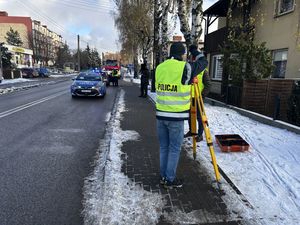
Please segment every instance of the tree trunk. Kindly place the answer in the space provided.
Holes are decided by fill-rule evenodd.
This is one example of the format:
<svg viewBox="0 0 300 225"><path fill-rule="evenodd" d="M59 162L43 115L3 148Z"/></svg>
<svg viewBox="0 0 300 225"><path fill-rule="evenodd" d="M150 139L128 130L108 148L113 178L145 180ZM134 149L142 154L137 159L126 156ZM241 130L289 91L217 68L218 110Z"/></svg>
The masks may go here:
<svg viewBox="0 0 300 225"><path fill-rule="evenodd" d="M177 0L178 6L178 15L180 22L180 30L183 34L186 41L187 46L189 46L191 42L191 31L189 23L189 14L187 8L187 4L186 6L185 0Z"/></svg>
<svg viewBox="0 0 300 225"><path fill-rule="evenodd" d="M168 44L169 40L168 35L168 12L166 12L162 17L161 32L162 36L161 38L162 46L161 53L162 51L161 57L162 61L166 60L166 59L168 56ZM165 2L164 4L166 4ZM165 9L165 6L164 7Z"/></svg>
<svg viewBox="0 0 300 225"><path fill-rule="evenodd" d="M197 46L199 44L202 32L203 11L202 7L203 1L204 0L195 0L193 1L192 10L192 21L191 40L192 44L194 44Z"/></svg>
<svg viewBox="0 0 300 225"><path fill-rule="evenodd" d="M155 58L155 62L153 66L154 69L160 62L159 45L160 28L160 24L162 11L160 0L155 0L154 9L154 41L153 46L154 44L153 53L153 57Z"/></svg>

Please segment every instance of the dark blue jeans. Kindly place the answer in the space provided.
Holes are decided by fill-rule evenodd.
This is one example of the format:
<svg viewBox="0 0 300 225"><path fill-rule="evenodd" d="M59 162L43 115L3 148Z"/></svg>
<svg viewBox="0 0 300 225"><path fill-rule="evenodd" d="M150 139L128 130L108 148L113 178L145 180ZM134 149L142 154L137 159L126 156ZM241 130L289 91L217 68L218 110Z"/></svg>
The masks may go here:
<svg viewBox="0 0 300 225"><path fill-rule="evenodd" d="M177 167L180 155L181 147L183 141L184 133L184 121L175 121L157 120L157 127L160 145L160 175L166 179L171 182L175 179Z"/></svg>

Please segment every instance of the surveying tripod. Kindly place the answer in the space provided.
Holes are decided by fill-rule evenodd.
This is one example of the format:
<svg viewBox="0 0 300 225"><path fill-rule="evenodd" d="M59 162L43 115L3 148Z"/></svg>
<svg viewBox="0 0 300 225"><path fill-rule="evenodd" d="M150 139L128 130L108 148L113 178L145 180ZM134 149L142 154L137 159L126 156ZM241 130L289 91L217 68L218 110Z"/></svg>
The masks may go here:
<svg viewBox="0 0 300 225"><path fill-rule="evenodd" d="M191 111L190 109L191 117L191 131L193 139L193 156L195 160L196 158L196 152L197 144L196 140L197 132L197 109L199 109L202 123L204 132L205 134L207 145L209 148L210 153L214 170L215 174L216 180L219 184L220 178L220 174L218 168L214 151L212 138L211 136L207 118L204 107L203 99L201 93L199 89L198 82L197 78L194 78L194 82L192 84L191 92L191 96L195 96L191 99Z"/></svg>

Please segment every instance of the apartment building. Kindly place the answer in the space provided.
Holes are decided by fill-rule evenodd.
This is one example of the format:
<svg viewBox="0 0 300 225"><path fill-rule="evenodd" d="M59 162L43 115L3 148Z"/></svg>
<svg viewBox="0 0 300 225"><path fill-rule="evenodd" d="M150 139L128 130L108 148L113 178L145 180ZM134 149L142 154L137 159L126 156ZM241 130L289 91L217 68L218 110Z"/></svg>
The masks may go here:
<svg viewBox="0 0 300 225"><path fill-rule="evenodd" d="M300 0L261 0L259 1L252 1L250 13L252 17L256 17L255 24L255 42L259 43L266 42L266 47L272 51L273 63L275 68L273 74L270 74L270 78L289 79L300 78ZM227 14L230 0L220 0L204 12L207 21L205 39L205 49L209 62L209 69L212 82L212 92L219 94L221 93L221 86L223 70L222 65L222 60L223 56L220 50L220 46L224 46L228 33L228 23ZM242 20L244 16L243 12L239 11L235 8L233 8L232 18L238 20ZM218 28L216 31L209 33L209 27L216 21L218 21Z"/></svg>
<svg viewBox="0 0 300 225"><path fill-rule="evenodd" d="M6 46L13 55L12 60L15 65L19 68L29 66L33 66L37 67L42 66L50 66L55 64L55 60L57 56L58 49L63 46L62 36L52 31L45 25L44 25L39 21L33 20L29 17L9 16L7 12L3 11L0 11L0 42L4 42ZM7 44L6 40L7 32L11 29L18 32L23 43L23 46L12 46Z"/></svg>
<svg viewBox="0 0 300 225"><path fill-rule="evenodd" d="M0 11L0 42L6 43L4 46L8 48L8 50L12 55L12 63L18 68L32 66L32 58L33 54L32 50L32 22L30 17L8 16L8 12ZM23 43L22 46L14 46L7 44L6 38L7 36L7 32L12 28L13 30L17 30Z"/></svg>
<svg viewBox="0 0 300 225"><path fill-rule="evenodd" d="M42 25L40 21L33 20L32 24L33 30L33 45L34 59L34 63L40 65L48 65L50 66L54 64L57 56L58 49L63 46L62 36L50 30L46 25Z"/></svg>
<svg viewBox="0 0 300 225"><path fill-rule="evenodd" d="M17 30L23 43L22 47L27 49L31 49L32 47L32 22L30 17L9 16L7 12L4 11L0 11L0 28L1 26L0 33L0 42L2 42L6 43L6 38L5 38L8 31L9 31L11 27L13 30Z"/></svg>

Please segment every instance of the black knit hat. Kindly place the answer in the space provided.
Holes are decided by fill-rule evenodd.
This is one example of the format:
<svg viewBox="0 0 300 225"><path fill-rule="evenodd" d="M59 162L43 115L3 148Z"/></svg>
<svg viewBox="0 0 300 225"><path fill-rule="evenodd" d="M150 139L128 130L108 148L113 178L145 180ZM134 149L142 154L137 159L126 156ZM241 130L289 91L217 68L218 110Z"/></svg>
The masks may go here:
<svg viewBox="0 0 300 225"><path fill-rule="evenodd" d="M182 57L182 55L184 55L186 51L185 46L180 42L175 42L171 45L170 50L170 57Z"/></svg>

